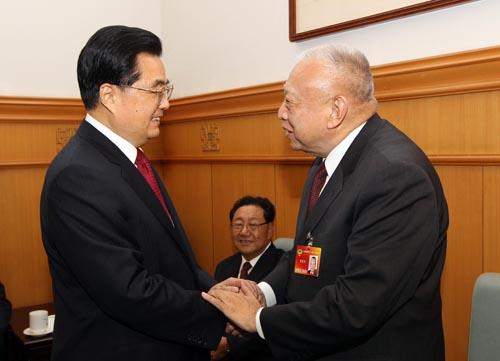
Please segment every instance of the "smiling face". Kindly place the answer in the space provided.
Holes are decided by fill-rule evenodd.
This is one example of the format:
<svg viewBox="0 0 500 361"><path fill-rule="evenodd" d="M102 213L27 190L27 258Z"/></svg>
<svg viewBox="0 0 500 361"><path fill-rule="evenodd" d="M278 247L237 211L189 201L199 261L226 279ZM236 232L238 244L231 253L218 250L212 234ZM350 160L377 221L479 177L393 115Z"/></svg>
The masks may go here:
<svg viewBox="0 0 500 361"><path fill-rule="evenodd" d="M331 74L327 71L323 63L317 59L305 59L296 65L292 71L284 87L285 98L278 111L278 115L282 122L282 127L290 142L291 147L295 150L300 150L318 156L326 156L331 148L328 132L334 109L335 94L337 90L331 78Z"/></svg>
<svg viewBox="0 0 500 361"><path fill-rule="evenodd" d="M169 108L169 101L156 93L132 88L134 87L153 90L154 91L160 90L165 87L167 80L164 66L160 57L142 53L137 56L137 71L140 75L139 79L131 85L132 87L121 87L117 85L113 85L114 101L112 108L113 116L109 122L110 128L116 133L137 147L141 146L146 143L149 139L159 136L160 132L160 120L163 115L163 111Z"/></svg>
<svg viewBox="0 0 500 361"><path fill-rule="evenodd" d="M272 238L273 234L273 222L264 224L266 221L264 217L264 211L261 207L254 205L246 205L237 209L232 220L232 225L243 225L242 229L236 229L232 226L232 239L235 246L242 254L246 260L251 260L263 252ZM250 228L256 228L253 230Z"/></svg>

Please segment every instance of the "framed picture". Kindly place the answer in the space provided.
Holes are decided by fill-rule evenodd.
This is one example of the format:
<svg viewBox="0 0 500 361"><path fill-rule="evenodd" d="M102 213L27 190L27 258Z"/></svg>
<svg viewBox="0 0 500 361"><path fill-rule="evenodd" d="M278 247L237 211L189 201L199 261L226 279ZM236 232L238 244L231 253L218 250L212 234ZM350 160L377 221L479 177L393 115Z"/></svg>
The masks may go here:
<svg viewBox="0 0 500 361"><path fill-rule="evenodd" d="M470 1L472 0L434 0L428 1L408 0L298 0L289 0L289 35L290 41L296 41L340 31L413 14Z"/></svg>

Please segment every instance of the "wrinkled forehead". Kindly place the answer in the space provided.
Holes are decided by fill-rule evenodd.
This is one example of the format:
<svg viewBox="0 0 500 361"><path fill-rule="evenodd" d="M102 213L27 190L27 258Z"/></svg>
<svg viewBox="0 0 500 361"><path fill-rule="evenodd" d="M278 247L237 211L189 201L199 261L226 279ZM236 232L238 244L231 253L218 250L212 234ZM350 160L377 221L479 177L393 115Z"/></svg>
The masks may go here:
<svg viewBox="0 0 500 361"><path fill-rule="evenodd" d="M252 218L259 219L264 217L264 211L261 207L254 205L245 205L237 209L234 215L234 218L245 219L250 219Z"/></svg>
<svg viewBox="0 0 500 361"><path fill-rule="evenodd" d="M297 63L292 70L287 80L284 85L284 90L285 94L295 95L299 96L305 94L313 93L319 91L327 93L333 84L333 78L331 72L327 67L324 61L313 58L306 58Z"/></svg>

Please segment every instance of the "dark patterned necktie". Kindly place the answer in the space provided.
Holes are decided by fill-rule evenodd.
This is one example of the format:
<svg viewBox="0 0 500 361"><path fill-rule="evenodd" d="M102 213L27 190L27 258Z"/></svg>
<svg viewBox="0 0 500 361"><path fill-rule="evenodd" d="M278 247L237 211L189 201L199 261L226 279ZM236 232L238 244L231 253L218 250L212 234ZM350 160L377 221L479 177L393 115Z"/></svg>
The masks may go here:
<svg viewBox="0 0 500 361"><path fill-rule="evenodd" d="M249 271L252 267L251 263L247 261L247 262L244 263L240 271L239 279L248 279L248 277Z"/></svg>
<svg viewBox="0 0 500 361"><path fill-rule="evenodd" d="M309 196L307 210L307 215L309 215L316 204L319 198L321 189L322 189L327 177L327 173L324 160L322 161L315 175L312 183L311 190Z"/></svg>
<svg viewBox="0 0 500 361"><path fill-rule="evenodd" d="M140 149L137 149L137 155L135 163L139 171L144 178L147 182L161 204L170 221L173 223L171 216L164 199L159 187L158 183L155 177L150 161Z"/></svg>

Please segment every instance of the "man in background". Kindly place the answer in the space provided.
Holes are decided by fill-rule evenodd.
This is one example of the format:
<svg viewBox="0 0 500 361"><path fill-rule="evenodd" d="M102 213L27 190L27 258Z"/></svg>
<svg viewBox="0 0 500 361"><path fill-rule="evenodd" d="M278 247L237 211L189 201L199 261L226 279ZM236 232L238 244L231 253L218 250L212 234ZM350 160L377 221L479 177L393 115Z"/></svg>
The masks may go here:
<svg viewBox="0 0 500 361"><path fill-rule="evenodd" d="M236 293L218 287L203 296L219 308L238 326L249 332L258 332L278 358L300 360L379 360L444 361L444 346L441 311L440 281L445 259L448 219L447 205L439 178L427 157L408 137L376 113L377 107L369 64L362 53L346 46L332 45L313 49L305 53L293 69L284 86L285 97L278 114L292 148L316 156L305 184L298 216L294 249L283 256L278 265L257 287L248 281L230 279L224 285L240 287L242 292ZM307 273L307 260L313 256L317 258L317 273Z"/></svg>
<svg viewBox="0 0 500 361"><path fill-rule="evenodd" d="M123 26L108 26L96 32L81 51L78 61L78 78L81 94L87 113L76 134L53 161L47 172L41 198L41 215L42 235L51 271L57 320L55 324L52 360L122 360L208 360L210 349L215 349L222 335L226 321L220 313L200 297L200 292L213 284L211 277L199 268L176 211L160 178L140 147L150 139L159 136L162 113L168 109L173 87L168 79L161 59L162 47L160 39L149 31Z"/></svg>
<svg viewBox="0 0 500 361"><path fill-rule="evenodd" d="M237 277L243 279L247 279L257 282L263 279L275 267L284 252L276 248L272 243L275 214L275 207L267 198L261 197L245 196L235 202L229 214L232 241L238 252L220 262L217 266L215 272L215 279L219 282L231 277ZM222 339L217 350L212 353L214 359L239 360L267 360L272 358L270 351L263 341L258 336L236 337L228 335Z"/></svg>

